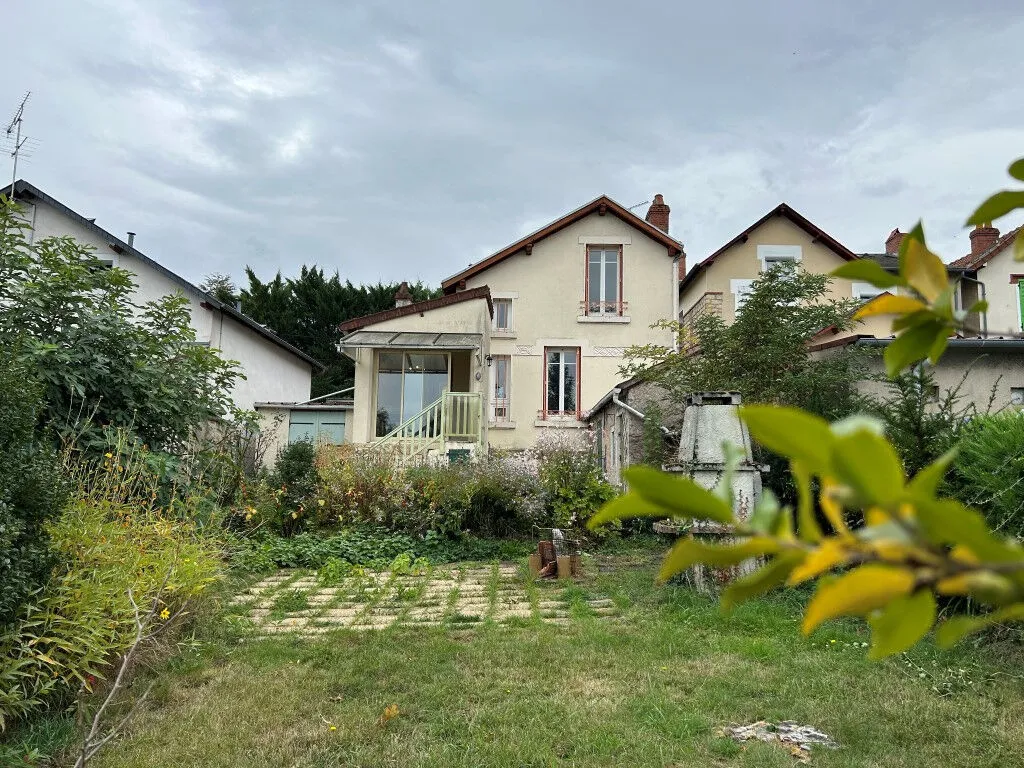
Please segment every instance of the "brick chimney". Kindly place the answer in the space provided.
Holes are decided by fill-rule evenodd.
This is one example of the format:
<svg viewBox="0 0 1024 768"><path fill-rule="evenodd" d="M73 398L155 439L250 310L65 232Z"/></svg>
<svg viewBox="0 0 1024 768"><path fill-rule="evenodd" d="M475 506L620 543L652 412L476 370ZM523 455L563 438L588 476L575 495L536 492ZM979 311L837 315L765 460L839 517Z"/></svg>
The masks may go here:
<svg viewBox="0 0 1024 768"><path fill-rule="evenodd" d="M669 230L669 225L670 207L664 201L662 194L655 194L653 203L650 206L645 218L646 221L661 230L667 234Z"/></svg>
<svg viewBox="0 0 1024 768"><path fill-rule="evenodd" d="M889 235L885 242L885 252L888 254L898 254L905 234L896 227Z"/></svg>
<svg viewBox="0 0 1024 768"><path fill-rule="evenodd" d="M971 248L971 256L976 257L993 247L998 239L1000 234L997 228L992 227L990 223L986 223L977 226L970 234Z"/></svg>
<svg viewBox="0 0 1024 768"><path fill-rule="evenodd" d="M403 307L411 304L413 298L408 286L408 283L403 281L400 286L394 297L395 301L395 307Z"/></svg>

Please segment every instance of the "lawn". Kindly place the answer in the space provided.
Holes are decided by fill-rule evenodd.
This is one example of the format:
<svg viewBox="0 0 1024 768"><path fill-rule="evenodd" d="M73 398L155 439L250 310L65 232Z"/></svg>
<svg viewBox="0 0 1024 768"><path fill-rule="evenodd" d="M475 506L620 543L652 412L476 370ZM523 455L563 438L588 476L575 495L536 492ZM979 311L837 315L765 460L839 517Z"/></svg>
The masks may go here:
<svg viewBox="0 0 1024 768"><path fill-rule="evenodd" d="M944 653L925 645L907 656L876 664L865 659L866 634L854 622L828 628L805 640L798 634L799 601L790 594L754 601L723 617L714 601L681 587L653 587L655 559L635 556L589 566L589 578L559 593L568 619L563 625L535 616L500 622L486 617L470 626L450 620L431 626L333 630L306 639L283 633L261 639L237 629L238 619L219 619L215 639L174 659L159 671L152 702L137 717L127 737L109 747L96 768L144 768L148 766L678 766L792 766L796 760L778 746L757 744L742 747L715 734L720 725L766 720L812 724L838 740L840 749L813 751L813 766L1018 766L1024 754L1024 694L1019 649L990 646ZM557 595L558 585L522 585L535 603ZM610 597L617 615L603 615L589 604ZM393 704L399 714L382 724L382 713Z"/></svg>

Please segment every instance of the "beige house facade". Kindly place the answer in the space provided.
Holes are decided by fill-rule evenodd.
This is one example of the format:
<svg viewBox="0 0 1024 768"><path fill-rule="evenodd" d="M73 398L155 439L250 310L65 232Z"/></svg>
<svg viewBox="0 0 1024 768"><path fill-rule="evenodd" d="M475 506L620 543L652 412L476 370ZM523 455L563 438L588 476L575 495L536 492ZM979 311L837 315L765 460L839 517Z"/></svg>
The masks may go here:
<svg viewBox="0 0 1024 768"><path fill-rule="evenodd" d="M604 195L443 281L441 298L412 304L399 294L395 309L343 323L342 350L357 364L351 434L353 442L409 441L425 430L435 447L426 450L452 450L457 440L440 439L431 419L442 420L445 428L479 433L474 450L530 448L546 431L585 429L585 413L618 382L626 348L636 344L673 344L672 331L652 329L652 324L678 316L678 278L684 256L682 245L668 235L669 208L659 194L643 219ZM479 416L454 424L467 409L479 409ZM435 416L422 416L416 407L427 408L439 402ZM402 426L418 416L426 424Z"/></svg>
<svg viewBox="0 0 1024 768"><path fill-rule="evenodd" d="M978 336L991 337L1010 336L1024 332L1024 262L1015 261L1013 243L1022 230L1017 228L1000 237L999 229L989 226L979 226L971 232L971 253L951 263L948 270L958 281L957 305L967 310L979 298L988 301L988 312L971 316L969 321Z"/></svg>

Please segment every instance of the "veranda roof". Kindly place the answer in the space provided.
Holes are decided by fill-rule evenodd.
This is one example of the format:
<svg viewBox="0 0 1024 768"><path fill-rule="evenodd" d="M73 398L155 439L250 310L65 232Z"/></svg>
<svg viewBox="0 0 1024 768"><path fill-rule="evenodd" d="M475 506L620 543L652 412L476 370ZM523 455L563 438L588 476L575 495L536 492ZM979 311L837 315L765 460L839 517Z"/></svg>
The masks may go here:
<svg viewBox="0 0 1024 768"><path fill-rule="evenodd" d="M396 349L443 349L447 350L460 349L480 349L482 342L482 334L468 333L448 333L385 331L356 331L343 338L339 345L341 350L361 348Z"/></svg>

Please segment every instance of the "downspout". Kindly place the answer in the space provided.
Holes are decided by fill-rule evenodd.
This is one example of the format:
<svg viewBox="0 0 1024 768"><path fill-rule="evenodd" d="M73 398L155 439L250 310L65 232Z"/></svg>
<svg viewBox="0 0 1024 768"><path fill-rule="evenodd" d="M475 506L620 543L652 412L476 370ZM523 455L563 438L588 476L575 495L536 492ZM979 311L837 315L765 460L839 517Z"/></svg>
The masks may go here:
<svg viewBox="0 0 1024 768"><path fill-rule="evenodd" d="M616 405L622 408L642 421L646 419L645 415L641 412L632 407L626 403L620 400L618 396L621 391L619 388L614 388L612 396L612 402ZM668 436L672 436L672 432L662 424L660 428L664 435Z"/></svg>

